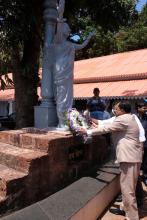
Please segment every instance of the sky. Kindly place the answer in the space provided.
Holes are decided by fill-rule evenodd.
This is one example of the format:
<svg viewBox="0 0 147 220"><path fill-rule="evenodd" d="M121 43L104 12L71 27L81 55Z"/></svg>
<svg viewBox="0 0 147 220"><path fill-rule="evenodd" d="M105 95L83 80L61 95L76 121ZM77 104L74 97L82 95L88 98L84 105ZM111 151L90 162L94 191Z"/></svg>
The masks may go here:
<svg viewBox="0 0 147 220"><path fill-rule="evenodd" d="M141 11L142 7L146 4L144 3L147 3L147 0L139 0L139 1L136 7L137 11Z"/></svg>

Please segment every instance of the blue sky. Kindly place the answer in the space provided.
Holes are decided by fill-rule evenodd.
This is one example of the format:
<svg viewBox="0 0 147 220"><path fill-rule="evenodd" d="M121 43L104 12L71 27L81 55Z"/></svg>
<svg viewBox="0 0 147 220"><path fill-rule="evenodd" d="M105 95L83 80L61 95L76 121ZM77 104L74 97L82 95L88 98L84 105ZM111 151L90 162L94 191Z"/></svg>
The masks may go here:
<svg viewBox="0 0 147 220"><path fill-rule="evenodd" d="M141 11L142 7L143 7L143 4L144 6L146 2L147 4L147 0L139 0L139 1L136 7L137 11Z"/></svg>

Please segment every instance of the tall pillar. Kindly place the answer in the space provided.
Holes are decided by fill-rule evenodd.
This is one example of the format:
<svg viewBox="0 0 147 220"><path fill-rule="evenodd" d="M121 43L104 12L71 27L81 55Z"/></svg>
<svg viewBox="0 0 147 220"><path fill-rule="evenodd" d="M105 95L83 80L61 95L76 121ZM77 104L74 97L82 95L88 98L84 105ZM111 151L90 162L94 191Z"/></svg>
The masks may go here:
<svg viewBox="0 0 147 220"><path fill-rule="evenodd" d="M35 127L39 128L43 128L52 127L57 125L57 116L55 103L53 89L53 60L54 47L53 42L55 34L58 13L57 10L57 0L45 0L44 7L44 11L45 31L45 36L43 54L42 75L41 90L42 102L40 106L35 106Z"/></svg>

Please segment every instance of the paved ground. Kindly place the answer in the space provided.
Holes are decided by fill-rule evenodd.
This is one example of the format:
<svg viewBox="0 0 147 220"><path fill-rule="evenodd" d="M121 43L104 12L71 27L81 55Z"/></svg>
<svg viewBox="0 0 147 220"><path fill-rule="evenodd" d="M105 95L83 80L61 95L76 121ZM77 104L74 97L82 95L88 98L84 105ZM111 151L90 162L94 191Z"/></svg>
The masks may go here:
<svg viewBox="0 0 147 220"><path fill-rule="evenodd" d="M141 220L147 220L147 188L143 183L144 195L144 200L143 205L139 211L140 219ZM98 219L101 220L124 220L124 217L122 216L115 215L111 213L108 211L106 211L102 217ZM113 208L115 207L119 207L120 203L116 202L114 202L111 207Z"/></svg>

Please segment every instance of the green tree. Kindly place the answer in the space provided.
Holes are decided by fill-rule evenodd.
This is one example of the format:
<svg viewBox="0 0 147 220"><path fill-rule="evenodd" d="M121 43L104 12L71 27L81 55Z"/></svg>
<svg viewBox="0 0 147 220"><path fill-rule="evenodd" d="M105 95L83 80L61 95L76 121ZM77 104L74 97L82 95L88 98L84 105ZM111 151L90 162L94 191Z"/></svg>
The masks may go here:
<svg viewBox="0 0 147 220"><path fill-rule="evenodd" d="M116 52L129 51L139 49L147 48L147 3L143 8L141 12L139 13L137 21L131 26L127 27L123 27L116 33L114 37L115 39L115 48Z"/></svg>
<svg viewBox="0 0 147 220"><path fill-rule="evenodd" d="M37 104L37 100L38 98L37 94L38 76L39 60L40 54L41 37L42 17L42 0L21 0L23 1L15 0L2 0L2 12L0 22L0 36L2 44L1 60L4 59L1 62L1 73L5 71L6 67L13 72L13 78L15 90L15 94L17 122L17 127L24 127L33 125L33 106Z"/></svg>
<svg viewBox="0 0 147 220"><path fill-rule="evenodd" d="M115 34L119 30L121 26L130 26L138 19L138 14L135 9L135 4L136 6L137 1L132 0L125 1L127 0L113 0L109 1L107 0L103 0L95 1L97 0L85 1L72 1L68 0L66 6L67 8L66 15L68 19L71 22L72 30L77 33L80 32L81 37L82 41L91 29L95 29L95 35L90 42L87 47L80 51L76 52L76 60L89 58L92 57L105 55L113 53L117 51L115 45ZM71 14L68 8L70 4L72 12Z"/></svg>
<svg viewBox="0 0 147 220"><path fill-rule="evenodd" d="M15 95L17 119L17 127L33 126L33 109L37 102L38 71L39 65L40 51L42 42L43 28L42 30L43 23L42 19L43 5L42 5L44 1L40 0L1 0L0 33L1 47L2 51L0 54L1 62L0 60L1 67L0 74L10 70L13 72L13 76L15 91ZM84 54L84 52L76 56L79 58L86 58L111 53L113 42L112 33L116 32L121 25L128 25L132 23L136 17L135 8L136 1L134 0L80 0L66 0L65 15L74 32L82 31L82 36L85 36L90 29L96 28L96 34L94 39L90 43L89 47ZM82 19L83 17L83 21L79 21Z"/></svg>

